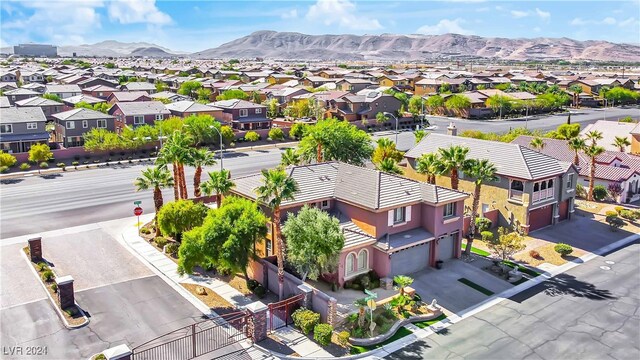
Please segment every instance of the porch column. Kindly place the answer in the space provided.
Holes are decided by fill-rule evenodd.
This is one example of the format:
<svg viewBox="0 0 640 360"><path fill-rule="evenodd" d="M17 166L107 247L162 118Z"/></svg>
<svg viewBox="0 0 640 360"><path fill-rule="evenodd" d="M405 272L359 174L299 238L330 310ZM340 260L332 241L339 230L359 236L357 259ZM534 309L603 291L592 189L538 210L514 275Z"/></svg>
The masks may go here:
<svg viewBox="0 0 640 360"><path fill-rule="evenodd" d="M30 258L32 262L36 263L42 260L43 259L42 254L42 252L41 237L37 237L28 240L29 248Z"/></svg>
<svg viewBox="0 0 640 360"><path fill-rule="evenodd" d="M297 287L301 294L305 294L302 302L302 306L307 309L311 309L312 305L312 299L313 289L307 285L306 284L302 284Z"/></svg>
<svg viewBox="0 0 640 360"><path fill-rule="evenodd" d="M247 337L251 339L254 342L258 342L265 339L267 336L267 316L268 306L259 301L257 301L247 305L245 308L250 314L249 321L249 325L247 328Z"/></svg>

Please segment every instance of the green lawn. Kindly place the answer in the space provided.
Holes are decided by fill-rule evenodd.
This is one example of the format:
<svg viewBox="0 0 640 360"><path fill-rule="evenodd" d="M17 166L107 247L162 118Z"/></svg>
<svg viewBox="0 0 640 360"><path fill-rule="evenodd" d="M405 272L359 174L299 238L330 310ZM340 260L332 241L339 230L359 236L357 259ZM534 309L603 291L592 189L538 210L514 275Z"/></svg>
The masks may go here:
<svg viewBox="0 0 640 360"><path fill-rule="evenodd" d="M490 296L494 294L495 293L491 291L469 280L465 278L459 278L458 281L486 295Z"/></svg>
<svg viewBox="0 0 640 360"><path fill-rule="evenodd" d="M480 256L487 257L491 254L490 253L481 249L471 246L471 252ZM466 246L464 243L461 247L462 251L464 252L466 248Z"/></svg>
<svg viewBox="0 0 640 360"><path fill-rule="evenodd" d="M434 324L447 318L448 317L444 314L442 314L439 316L431 320L420 322L414 323L415 326L422 329L426 328Z"/></svg>
<svg viewBox="0 0 640 360"><path fill-rule="evenodd" d="M352 345L350 350L350 354L354 355L359 354L379 348L388 344L394 341L409 335L413 332L404 327L400 327L396 333L384 342L375 345L369 346L360 346Z"/></svg>
<svg viewBox="0 0 640 360"><path fill-rule="evenodd" d="M504 264L512 268L516 267L517 266L519 271L523 273L527 274L533 277L536 277L542 274L536 271L520 265L510 261L504 259L503 264Z"/></svg>

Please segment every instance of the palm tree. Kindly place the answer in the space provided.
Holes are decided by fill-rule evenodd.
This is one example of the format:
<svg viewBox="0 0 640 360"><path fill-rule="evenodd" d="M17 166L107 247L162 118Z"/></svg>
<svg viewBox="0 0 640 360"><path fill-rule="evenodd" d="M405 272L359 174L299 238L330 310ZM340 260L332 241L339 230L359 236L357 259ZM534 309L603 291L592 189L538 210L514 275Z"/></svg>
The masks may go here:
<svg viewBox="0 0 640 360"><path fill-rule="evenodd" d="M388 119L387 118L382 112L378 112L376 115L376 122L379 124L385 123Z"/></svg>
<svg viewBox="0 0 640 360"><path fill-rule="evenodd" d="M298 189L297 183L282 169L271 169L269 170L262 170L262 177L263 184L257 188L258 200L268 205L272 210L273 214L274 230L273 234L277 244L277 257L278 271L279 293L279 299L282 300L284 295L284 262L285 246L281 236L280 211L280 205L284 200L294 200L294 195Z"/></svg>
<svg viewBox="0 0 640 360"><path fill-rule="evenodd" d="M201 184L202 166L212 166L216 164L215 155L214 153L205 148L201 148L199 149L194 149L190 152L189 161L189 165L195 167L195 172L193 180L194 190L194 197L200 197L201 195L200 182Z"/></svg>
<svg viewBox="0 0 640 360"><path fill-rule="evenodd" d="M466 158L469 148L457 145L453 145L447 148L438 148L440 160L438 163L438 174L443 175L450 176L451 186L452 189L457 190L459 182L459 174L458 176L459 169L463 168L466 162Z"/></svg>
<svg viewBox="0 0 640 360"><path fill-rule="evenodd" d="M530 142L530 146L535 149L536 149L537 152L539 152L545 147L545 143L543 139L540 137L534 137Z"/></svg>
<svg viewBox="0 0 640 360"><path fill-rule="evenodd" d="M598 146L594 142L594 144L586 148L585 152L591 159L590 175L589 182L589 188L587 196L589 201L593 201L593 194L595 178L596 162L596 157L602 154L605 150L602 146Z"/></svg>
<svg viewBox="0 0 640 360"><path fill-rule="evenodd" d="M568 146L575 152L574 161L574 165L578 166L579 164L579 157L578 152L585 149L586 145L585 141L583 138L577 137L573 137L575 138L571 138L568 142Z"/></svg>
<svg viewBox="0 0 640 360"><path fill-rule="evenodd" d="M404 288L409 286L413 283L414 279L408 276L402 275L398 275L393 278L393 280L397 285L399 290L400 296L404 296Z"/></svg>
<svg viewBox="0 0 640 360"><path fill-rule="evenodd" d="M359 298L361 299L356 299L353 304L358 307L359 310L358 315L358 326L362 329L364 329L365 321L365 317L366 311L365 313L365 308L367 305L367 300L364 298Z"/></svg>
<svg viewBox="0 0 640 360"><path fill-rule="evenodd" d="M631 145L631 142L627 139L629 138L625 137L615 136L614 141L612 144L613 145L617 147L618 147L620 152L625 152L626 147Z"/></svg>
<svg viewBox="0 0 640 360"><path fill-rule="evenodd" d="M323 146L326 141L325 136L321 128L316 126L312 126L307 129L305 136L313 140L316 144L316 159L317 163L323 163Z"/></svg>
<svg viewBox="0 0 640 360"><path fill-rule="evenodd" d="M591 145L594 146L596 145L597 141L603 139L603 135L602 132L595 130L593 130L586 133L585 136L587 140L591 140Z"/></svg>
<svg viewBox="0 0 640 360"><path fill-rule="evenodd" d="M420 142L427 134L426 131L422 130L417 130L413 132L416 144Z"/></svg>
<svg viewBox="0 0 640 360"><path fill-rule="evenodd" d="M436 174L438 173L439 159L437 153L429 153L421 155L416 161L416 172L427 176L426 182L430 184L436 184Z"/></svg>
<svg viewBox="0 0 640 360"><path fill-rule="evenodd" d="M291 148L287 148L281 155L281 165L285 166L295 165L299 165L301 162L301 158L299 154L293 149Z"/></svg>
<svg viewBox="0 0 640 360"><path fill-rule="evenodd" d="M377 169L383 172L392 174L396 174L400 175L403 173L401 169L397 164L397 163L394 159L390 158L386 158L376 165Z"/></svg>
<svg viewBox="0 0 640 360"><path fill-rule="evenodd" d="M573 93L573 99L574 107L578 108L579 98L579 94L582 93L583 88L579 85L576 84L571 86L567 89Z"/></svg>
<svg viewBox="0 0 640 360"><path fill-rule="evenodd" d="M475 179L474 181L475 185L472 204L469 231L470 237L469 235L465 251L466 256L470 255L473 238L475 234L475 219L477 215L480 199L482 183L497 181L496 171L497 170L494 164L485 159L480 160L476 159L471 159L467 161L464 171L466 174Z"/></svg>
<svg viewBox="0 0 640 360"><path fill-rule="evenodd" d="M190 148L192 144L192 139L186 134L179 131L176 131L169 136L166 143L160 151L157 161L158 165L165 167L169 164L172 164L174 181L175 181L174 194L176 199L185 199L188 197L184 169L184 164L189 162L190 152Z"/></svg>
<svg viewBox="0 0 640 360"><path fill-rule="evenodd" d="M160 167L155 167L151 168L147 168L141 172L141 176L135 179L134 184L137 191L147 190L153 187L155 212L154 220L155 228L155 235L160 237L160 230L157 221L157 215L163 205L163 198L161 189L174 186L174 180L170 173L166 168Z"/></svg>
<svg viewBox="0 0 640 360"><path fill-rule="evenodd" d="M208 196L214 193L216 194L216 200L217 208L220 208L222 199L222 196L227 194L231 188L235 185L230 178L230 170L222 170L220 171L213 171L208 173L210 179L200 184L200 189L204 194L204 195Z"/></svg>

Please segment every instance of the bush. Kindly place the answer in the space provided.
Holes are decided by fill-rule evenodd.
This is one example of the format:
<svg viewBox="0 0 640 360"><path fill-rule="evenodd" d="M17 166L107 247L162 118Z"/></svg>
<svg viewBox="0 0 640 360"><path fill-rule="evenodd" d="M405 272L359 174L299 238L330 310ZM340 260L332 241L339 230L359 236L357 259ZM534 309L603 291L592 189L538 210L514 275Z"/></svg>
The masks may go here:
<svg viewBox="0 0 640 360"><path fill-rule="evenodd" d="M366 274L360 278L360 285L361 285L363 289L369 289L369 286L371 282L369 277Z"/></svg>
<svg viewBox="0 0 640 360"><path fill-rule="evenodd" d="M29 170L31 166L27 163L23 163L19 166L20 170L24 171Z"/></svg>
<svg viewBox="0 0 640 360"><path fill-rule="evenodd" d="M64 169L66 166L66 164L62 162L58 163L57 162L56 166Z"/></svg>
<svg viewBox="0 0 640 360"><path fill-rule="evenodd" d="M57 293L58 289L58 285L55 283L54 282L51 286L52 291L55 293Z"/></svg>
<svg viewBox="0 0 640 360"><path fill-rule="evenodd" d="M489 231L485 231L481 232L481 237L483 241L491 241L494 237L493 233Z"/></svg>
<svg viewBox="0 0 640 360"><path fill-rule="evenodd" d="M8 167L6 166L0 166L0 173L4 173L8 171Z"/></svg>
<svg viewBox="0 0 640 360"><path fill-rule="evenodd" d="M605 221L609 224L611 231L616 231L620 228L624 226L624 220L623 220L616 216L607 216Z"/></svg>
<svg viewBox="0 0 640 360"><path fill-rule="evenodd" d="M535 259L539 258L540 256L540 254L535 250L530 250L529 253L530 257L531 257Z"/></svg>
<svg viewBox="0 0 640 360"><path fill-rule="evenodd" d="M172 236L175 240L180 240L183 233L196 227L201 226L207 214L208 208L204 205L200 203L195 203L190 200L183 199L167 203L162 207L157 216L157 223L161 231L164 236Z"/></svg>
<svg viewBox="0 0 640 360"><path fill-rule="evenodd" d="M39 166L41 169L45 169L49 167L49 164L46 162L41 162L39 165Z"/></svg>
<svg viewBox="0 0 640 360"><path fill-rule="evenodd" d="M352 333L351 333L354 338L364 338L365 334L365 330L359 327L355 327L357 328L352 329Z"/></svg>
<svg viewBox="0 0 640 360"><path fill-rule="evenodd" d="M623 209L624 211L624 207L620 206L615 206L617 207L614 207L615 212L619 214Z"/></svg>
<svg viewBox="0 0 640 360"><path fill-rule="evenodd" d="M249 290L253 292L255 288L259 285L259 282L253 279L249 279L247 282L247 286Z"/></svg>
<svg viewBox="0 0 640 360"><path fill-rule="evenodd" d="M568 255L573 252L573 250L571 246L567 244L561 243L559 243L554 246L554 250L562 256L564 256Z"/></svg>
<svg viewBox="0 0 640 360"><path fill-rule="evenodd" d="M626 220L631 221L635 221L638 217L636 213L636 212L629 210L624 209L619 212L620 217L621 217Z"/></svg>
<svg viewBox="0 0 640 360"><path fill-rule="evenodd" d="M55 276L55 274L50 270L46 270L42 272L41 276L42 280L46 282L50 282L54 280Z"/></svg>
<svg viewBox="0 0 640 360"><path fill-rule="evenodd" d="M576 187L576 194L577 196L582 198L586 198L586 191L583 185L579 184L577 184Z"/></svg>
<svg viewBox="0 0 640 360"><path fill-rule="evenodd" d="M172 255L176 255L178 252L179 246L177 243L173 242L166 245L165 250L166 253Z"/></svg>
<svg viewBox="0 0 640 360"><path fill-rule="evenodd" d="M168 242L168 241L165 237L159 236L155 238L154 241L159 248L164 248L164 247Z"/></svg>
<svg viewBox="0 0 640 360"><path fill-rule="evenodd" d="M71 164L75 167L77 167L79 165L79 161L73 161Z"/></svg>
<svg viewBox="0 0 640 360"><path fill-rule="evenodd" d="M264 297L266 293L266 289L262 284L258 284L254 289L253 292L258 298L262 298Z"/></svg>
<svg viewBox="0 0 640 360"><path fill-rule="evenodd" d="M281 128L272 128L269 132L267 136L273 140L284 140L284 134Z"/></svg>
<svg viewBox="0 0 640 360"><path fill-rule="evenodd" d="M322 346L330 345L333 331L333 327L328 324L318 324L313 328L314 336L314 340Z"/></svg>
<svg viewBox="0 0 640 360"><path fill-rule="evenodd" d="M615 211L606 211L605 214L606 217L613 216L618 216L619 213Z"/></svg>
<svg viewBox="0 0 640 360"><path fill-rule="evenodd" d="M261 138L260 137L256 132L252 131L248 131L245 135L244 138L246 141L253 142L257 141Z"/></svg>
<svg viewBox="0 0 640 360"><path fill-rule="evenodd" d="M337 334L336 339L338 344L343 347L346 347L349 342L349 338L350 336L349 332L345 331L342 331Z"/></svg>
<svg viewBox="0 0 640 360"><path fill-rule="evenodd" d="M492 225L492 221L489 219L485 217L477 217L475 221L476 227L478 232L481 233L490 229Z"/></svg>
<svg viewBox="0 0 640 360"><path fill-rule="evenodd" d="M593 190L592 193L594 200L598 201L602 201L607 197L608 193L607 189L602 185L596 185Z"/></svg>
<svg viewBox="0 0 640 360"><path fill-rule="evenodd" d="M36 266L39 272L44 272L42 271L48 270L50 269L47 263L43 262L38 262Z"/></svg>
<svg viewBox="0 0 640 360"><path fill-rule="evenodd" d="M292 318L296 327L298 327L306 336L314 329L315 325L319 323L320 319L320 314L304 308L299 308L292 314Z"/></svg>
<svg viewBox="0 0 640 360"><path fill-rule="evenodd" d="M140 230L142 234L150 234L151 232L152 231L148 228L143 228Z"/></svg>

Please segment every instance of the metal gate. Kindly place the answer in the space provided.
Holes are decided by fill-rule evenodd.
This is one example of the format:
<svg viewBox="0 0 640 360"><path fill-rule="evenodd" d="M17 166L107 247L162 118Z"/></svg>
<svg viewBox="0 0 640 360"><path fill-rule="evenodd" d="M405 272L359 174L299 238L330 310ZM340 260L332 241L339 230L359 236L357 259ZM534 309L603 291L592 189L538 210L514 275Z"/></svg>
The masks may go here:
<svg viewBox="0 0 640 360"><path fill-rule="evenodd" d="M226 314L218 317L193 324L156 338L138 346L133 349L131 359L136 360L188 360L231 346L245 339L250 315L244 311ZM240 345L228 349L229 353L241 350Z"/></svg>
<svg viewBox="0 0 640 360"><path fill-rule="evenodd" d="M291 314L296 310L301 307L305 294L299 294L287 299L274 303L268 304L269 312L269 330L273 331L280 328L285 327L292 323Z"/></svg>

